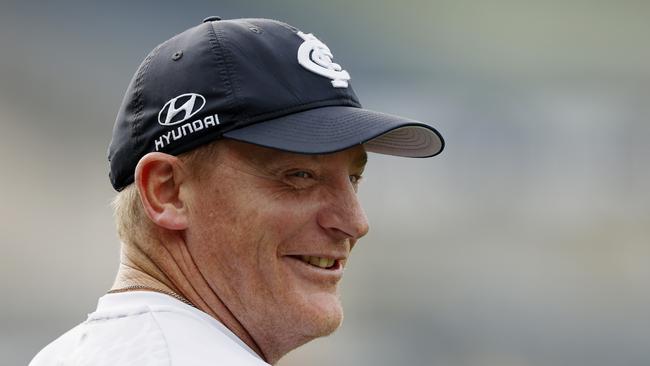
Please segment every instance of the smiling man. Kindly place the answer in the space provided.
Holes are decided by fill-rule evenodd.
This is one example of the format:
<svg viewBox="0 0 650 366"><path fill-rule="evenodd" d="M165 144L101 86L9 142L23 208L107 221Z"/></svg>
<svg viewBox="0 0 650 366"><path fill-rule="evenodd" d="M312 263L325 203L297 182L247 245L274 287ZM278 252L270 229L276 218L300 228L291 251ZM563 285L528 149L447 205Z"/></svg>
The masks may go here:
<svg viewBox="0 0 650 366"><path fill-rule="evenodd" d="M411 157L432 157L443 149L443 139L430 125L363 109L351 87L350 74L334 61L332 51L316 37L277 21L261 19L222 20L213 17L157 46L145 59L131 81L118 115L109 149L110 181L118 193L115 204L118 232L122 243L120 267L114 284L87 320L45 347L30 365L274 365L284 354L313 339L333 333L344 318L337 290L351 250L370 227L356 194L369 152Z"/></svg>

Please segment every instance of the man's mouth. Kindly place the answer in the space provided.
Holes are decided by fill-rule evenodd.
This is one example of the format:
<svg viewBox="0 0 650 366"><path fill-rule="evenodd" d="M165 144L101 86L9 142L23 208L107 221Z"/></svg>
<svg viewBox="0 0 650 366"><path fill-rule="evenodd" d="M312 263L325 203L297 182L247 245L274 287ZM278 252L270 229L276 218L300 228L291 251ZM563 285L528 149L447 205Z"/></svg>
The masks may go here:
<svg viewBox="0 0 650 366"><path fill-rule="evenodd" d="M321 268L326 269L332 269L336 267L338 263L336 259L313 256L302 255L293 257L296 258L307 264Z"/></svg>
<svg viewBox="0 0 650 366"><path fill-rule="evenodd" d="M346 261L346 256L334 254L332 255L328 254L324 257L316 255L311 255L297 254L295 255L288 255L284 257L289 260L290 267L294 269L296 274L310 281L315 282L325 286L336 285L342 278Z"/></svg>

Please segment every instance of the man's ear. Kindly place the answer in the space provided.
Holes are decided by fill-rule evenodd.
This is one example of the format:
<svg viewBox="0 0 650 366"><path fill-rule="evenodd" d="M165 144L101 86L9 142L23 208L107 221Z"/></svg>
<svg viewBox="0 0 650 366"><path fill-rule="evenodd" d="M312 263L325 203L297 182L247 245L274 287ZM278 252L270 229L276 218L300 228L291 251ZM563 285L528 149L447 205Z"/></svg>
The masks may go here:
<svg viewBox="0 0 650 366"><path fill-rule="evenodd" d="M135 170L135 182L145 212L152 222L161 227L171 230L186 230L188 223L187 210L187 203L182 200L179 193L181 185L185 182L187 175L186 169L183 162L175 156L157 152L147 154L140 159Z"/></svg>

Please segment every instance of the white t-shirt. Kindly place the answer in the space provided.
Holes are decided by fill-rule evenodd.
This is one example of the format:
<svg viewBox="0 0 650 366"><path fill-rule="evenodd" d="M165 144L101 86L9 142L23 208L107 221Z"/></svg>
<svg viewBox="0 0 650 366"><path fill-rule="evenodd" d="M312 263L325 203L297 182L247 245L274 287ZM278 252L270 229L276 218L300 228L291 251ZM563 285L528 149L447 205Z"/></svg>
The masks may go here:
<svg viewBox="0 0 650 366"><path fill-rule="evenodd" d="M167 295L154 292L136 291L121 293L107 294L99 299L96 311L90 314L87 320L67 332L40 351L31 362L29 366L75 366L79 365L108 366L186 366L219 365L269 366L263 360L232 332L217 320L205 313Z"/></svg>

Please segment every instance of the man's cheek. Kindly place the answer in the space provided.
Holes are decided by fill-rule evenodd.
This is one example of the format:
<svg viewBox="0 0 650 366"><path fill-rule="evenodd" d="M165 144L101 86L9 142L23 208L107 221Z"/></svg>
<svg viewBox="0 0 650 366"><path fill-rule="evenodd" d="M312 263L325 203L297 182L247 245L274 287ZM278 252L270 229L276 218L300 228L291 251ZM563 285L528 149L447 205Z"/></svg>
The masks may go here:
<svg viewBox="0 0 650 366"><path fill-rule="evenodd" d="M300 231L305 230L310 222L315 222L316 214L313 209L311 211L307 205L288 205L284 207L279 207L267 216L265 222L265 226L270 230L278 237L288 238L298 235Z"/></svg>

